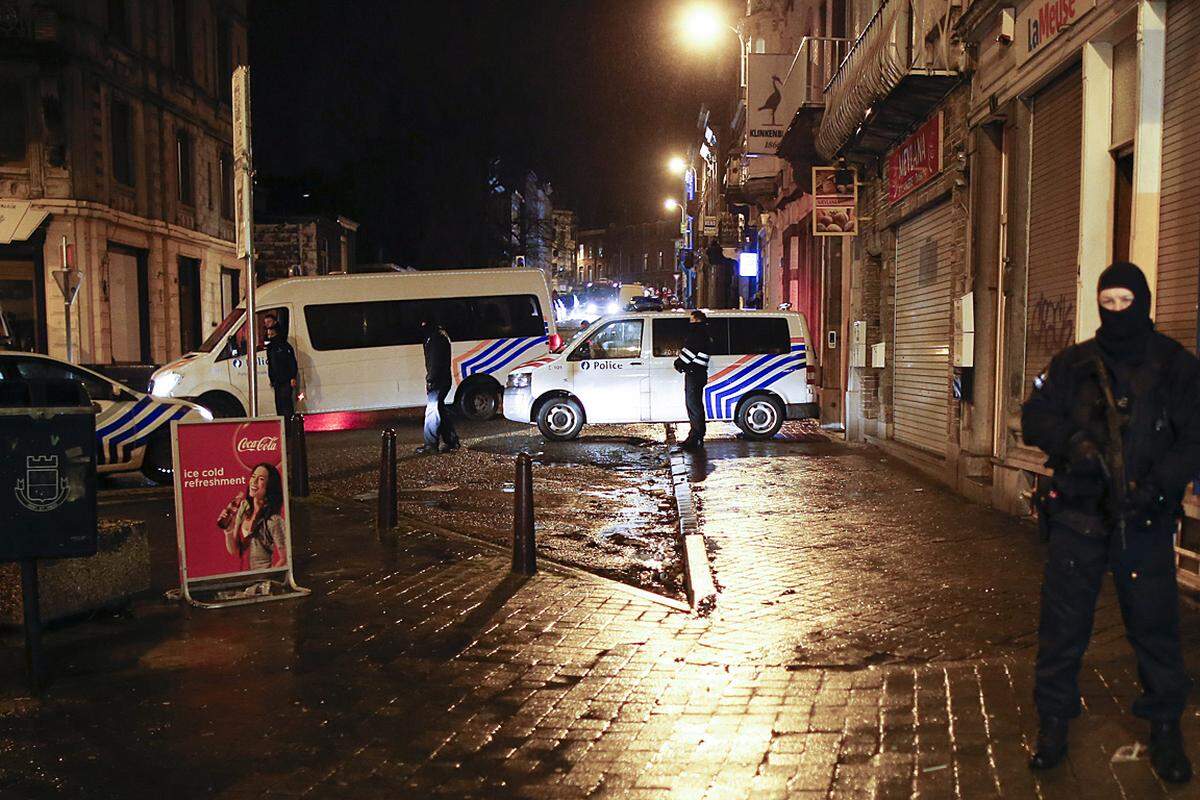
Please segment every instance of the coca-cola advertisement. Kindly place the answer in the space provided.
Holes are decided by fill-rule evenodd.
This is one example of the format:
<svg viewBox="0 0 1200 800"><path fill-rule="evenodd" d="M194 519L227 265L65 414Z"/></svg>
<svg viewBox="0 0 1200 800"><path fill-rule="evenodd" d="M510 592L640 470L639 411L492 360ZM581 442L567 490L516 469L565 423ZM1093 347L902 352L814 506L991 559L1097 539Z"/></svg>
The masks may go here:
<svg viewBox="0 0 1200 800"><path fill-rule="evenodd" d="M291 562L285 444L283 419L278 418L227 420L175 425L175 483L178 520L181 585L198 580L260 575L266 579L271 573L290 571Z"/></svg>

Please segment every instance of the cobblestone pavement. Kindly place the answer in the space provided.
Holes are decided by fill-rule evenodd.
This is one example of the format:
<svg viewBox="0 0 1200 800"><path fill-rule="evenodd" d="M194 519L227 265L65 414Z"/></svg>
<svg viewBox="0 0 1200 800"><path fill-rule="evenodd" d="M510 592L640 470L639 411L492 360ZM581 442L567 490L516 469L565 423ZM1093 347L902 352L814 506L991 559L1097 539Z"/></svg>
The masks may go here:
<svg viewBox="0 0 1200 800"><path fill-rule="evenodd" d="M1073 728L1071 763L1038 781L1024 765L1031 731L1031 652L1042 549L1032 528L966 503L867 449L820 441L741 442L719 425L705 459L693 462L694 491L721 593L715 614L705 619L667 610L596 581L544 571L527 580L509 576L506 560L474 545L419 531L380 543L361 507L320 502L297 503L299 576L314 593L308 600L201 613L157 602L136 607L130 616L63 627L47 640L57 673L48 700L37 702L10 695L0 703L0 797L425 798L1081 797L1197 796L1190 786L1168 793L1144 762L1111 763L1115 749L1143 736L1128 710L1137 686L1110 589L1105 592L1083 678L1086 711ZM1199 651L1195 612L1185 612L1189 664ZM0 649L4 674L18 675L19 650ZM1190 711L1184 729L1194 744L1200 727Z"/></svg>

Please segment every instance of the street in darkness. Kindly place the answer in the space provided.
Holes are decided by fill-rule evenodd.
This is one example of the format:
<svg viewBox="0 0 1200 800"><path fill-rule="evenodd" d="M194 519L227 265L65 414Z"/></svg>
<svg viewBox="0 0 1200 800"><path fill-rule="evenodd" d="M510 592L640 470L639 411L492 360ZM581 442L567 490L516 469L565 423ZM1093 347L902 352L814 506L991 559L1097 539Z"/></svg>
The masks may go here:
<svg viewBox="0 0 1200 800"><path fill-rule="evenodd" d="M297 0L0 0L0 800L412 800L1121 799L1194 797L1200 632L1200 275L1200 0L863 0L443 0L439 3Z"/></svg>

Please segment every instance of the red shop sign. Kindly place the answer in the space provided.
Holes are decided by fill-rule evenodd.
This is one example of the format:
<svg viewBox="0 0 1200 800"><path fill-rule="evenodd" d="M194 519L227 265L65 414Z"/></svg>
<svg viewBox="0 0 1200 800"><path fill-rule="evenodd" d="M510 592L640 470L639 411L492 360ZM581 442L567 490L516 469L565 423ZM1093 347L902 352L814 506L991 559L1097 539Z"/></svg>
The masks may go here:
<svg viewBox="0 0 1200 800"><path fill-rule="evenodd" d="M939 173L942 167L942 113L938 112L914 133L889 153L887 160L888 199L892 204L907 195Z"/></svg>

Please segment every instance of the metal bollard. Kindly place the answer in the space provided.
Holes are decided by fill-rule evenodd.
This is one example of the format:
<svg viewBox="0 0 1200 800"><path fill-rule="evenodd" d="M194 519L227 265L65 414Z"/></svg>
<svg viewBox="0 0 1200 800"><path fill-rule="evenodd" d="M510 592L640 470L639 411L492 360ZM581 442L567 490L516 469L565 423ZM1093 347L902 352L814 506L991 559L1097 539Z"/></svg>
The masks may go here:
<svg viewBox="0 0 1200 800"><path fill-rule="evenodd" d="M512 571L526 575L536 574L536 548L534 532L534 510L532 468L532 460L528 454L522 453L517 457L514 487L514 527Z"/></svg>
<svg viewBox="0 0 1200 800"><path fill-rule="evenodd" d="M289 482L292 495L298 497L307 497L309 493L309 476L306 441L304 426L304 416L300 414L294 414L288 419L287 428L289 447Z"/></svg>
<svg viewBox="0 0 1200 800"><path fill-rule="evenodd" d="M389 428L382 431L381 452L378 492L377 530L381 533L392 530L396 524L396 493L397 483L396 430Z"/></svg>

